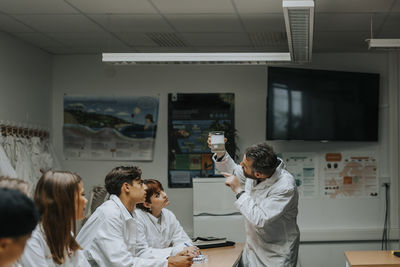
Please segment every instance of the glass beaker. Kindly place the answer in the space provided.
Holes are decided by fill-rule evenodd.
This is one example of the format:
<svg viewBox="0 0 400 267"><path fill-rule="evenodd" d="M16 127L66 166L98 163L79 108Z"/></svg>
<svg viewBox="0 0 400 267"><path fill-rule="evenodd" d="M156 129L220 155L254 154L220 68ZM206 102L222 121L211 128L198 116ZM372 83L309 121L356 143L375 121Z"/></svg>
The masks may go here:
<svg viewBox="0 0 400 267"><path fill-rule="evenodd" d="M211 131L210 134L211 152L215 153L220 152L225 152L225 144L224 131Z"/></svg>

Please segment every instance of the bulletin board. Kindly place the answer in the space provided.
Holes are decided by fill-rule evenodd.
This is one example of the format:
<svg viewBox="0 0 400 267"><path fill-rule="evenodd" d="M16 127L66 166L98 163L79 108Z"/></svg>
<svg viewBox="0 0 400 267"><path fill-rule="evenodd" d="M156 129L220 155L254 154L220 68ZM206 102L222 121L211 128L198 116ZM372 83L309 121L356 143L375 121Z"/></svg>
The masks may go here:
<svg viewBox="0 0 400 267"><path fill-rule="evenodd" d="M176 93L168 95L168 152L168 183L169 187L178 188L192 188L192 178L197 177L222 177L217 171L212 160L212 154L207 144L208 132L217 130L224 131L225 136L228 140L226 144L226 150L231 155L235 155L235 138L234 115L234 93L216 93L190 94Z"/></svg>

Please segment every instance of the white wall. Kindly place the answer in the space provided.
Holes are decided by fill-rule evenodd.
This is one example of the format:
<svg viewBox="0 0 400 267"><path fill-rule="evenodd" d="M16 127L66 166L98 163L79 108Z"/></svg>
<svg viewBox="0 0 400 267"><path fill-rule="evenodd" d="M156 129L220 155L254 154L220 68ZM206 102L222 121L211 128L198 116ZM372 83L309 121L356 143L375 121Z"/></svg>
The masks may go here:
<svg viewBox="0 0 400 267"><path fill-rule="evenodd" d="M43 127L50 128L51 116L51 55L39 49L14 38L8 34L0 32L0 120L8 120L17 123L27 123Z"/></svg>
<svg viewBox="0 0 400 267"><path fill-rule="evenodd" d="M119 67L114 69L114 76L111 67L102 63L100 56L56 56L54 60L53 77L53 104L54 142L57 152L62 156L63 95L92 95L96 96L119 95L160 95L160 101L159 122L157 132L154 162L134 162L142 168L145 177L160 179L167 188L167 150L168 146L167 125L167 94L171 92L235 92L236 126L240 135L247 137L240 140L239 144L242 152L247 145L264 140L265 136L266 67L249 66L241 67L233 66L229 67L225 66L151 66ZM78 172L85 180L85 187L89 190L94 184L103 184L106 173L114 167L128 162L102 161L85 161L69 160L62 163L65 168ZM167 189L171 203L170 207L180 219L184 227L189 233L193 232L192 217L192 189ZM258 130L254 131L255 126Z"/></svg>
<svg viewBox="0 0 400 267"><path fill-rule="evenodd" d="M265 140L266 110L267 68L263 66L211 66L189 65L147 66L127 66L113 67L103 64L100 56L55 56L53 63L53 135L57 153L62 156L63 95L113 96L144 95L160 95L160 110L154 161L150 162L83 161L65 160L61 163L66 169L78 172L84 179L86 190L97 184L103 184L106 173L114 167L123 164L137 164L142 168L145 178L157 178L167 187L167 113L167 94L173 92L187 93L192 92L235 92L235 123L239 136L239 147L242 152L249 145ZM380 163L380 176L390 176L391 162L389 130L389 76L388 56L384 54L331 54L327 55L313 55L313 64L306 67L363 72L377 72L381 74L380 143L333 143L327 144L299 142L272 142L277 151L323 151L327 149L368 150L378 151ZM328 261L330 266L344 266L343 252L346 248L355 249L379 249L379 244L372 242L338 244L325 242L323 244L309 243L301 245L300 258L303 266L323 266L318 263L324 259ZM175 213L185 229L189 234L193 232L192 211L192 189L166 189L171 201L170 209ZM303 215L299 214L299 223L302 227L312 222L312 214ZM392 226L398 227L397 209L393 208ZM300 201L300 212L303 208L311 203ZM392 195L397 195L397 178L396 187L392 188ZM319 250L319 256L314 255L313 250Z"/></svg>

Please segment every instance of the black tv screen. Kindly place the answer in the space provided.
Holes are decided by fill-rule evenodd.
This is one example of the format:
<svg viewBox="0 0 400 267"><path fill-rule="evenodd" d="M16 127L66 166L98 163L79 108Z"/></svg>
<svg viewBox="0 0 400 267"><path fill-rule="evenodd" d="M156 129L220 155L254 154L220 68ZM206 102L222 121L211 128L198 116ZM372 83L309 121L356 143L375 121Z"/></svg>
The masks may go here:
<svg viewBox="0 0 400 267"><path fill-rule="evenodd" d="M267 121L267 140L294 140L359 141L378 141L379 74L346 72L290 68L268 67Z"/></svg>

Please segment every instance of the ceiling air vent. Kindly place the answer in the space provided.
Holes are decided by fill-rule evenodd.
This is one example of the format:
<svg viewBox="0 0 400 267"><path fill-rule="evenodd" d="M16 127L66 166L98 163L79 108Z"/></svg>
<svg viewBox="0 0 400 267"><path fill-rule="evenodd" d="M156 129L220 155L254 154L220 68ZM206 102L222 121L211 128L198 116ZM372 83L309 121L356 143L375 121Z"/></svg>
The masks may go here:
<svg viewBox="0 0 400 267"><path fill-rule="evenodd" d="M250 38L252 43L254 47L265 47L274 46L287 45L287 40L286 33L284 32L259 32L257 33L250 33Z"/></svg>
<svg viewBox="0 0 400 267"><path fill-rule="evenodd" d="M174 33L147 33L146 35L154 42L159 46L162 47L187 47L183 40L182 40Z"/></svg>
<svg viewBox="0 0 400 267"><path fill-rule="evenodd" d="M314 17L314 0L283 0L283 6L284 16L288 41L289 49L293 62L300 63L304 63L311 62L312 52L313 37Z"/></svg>

